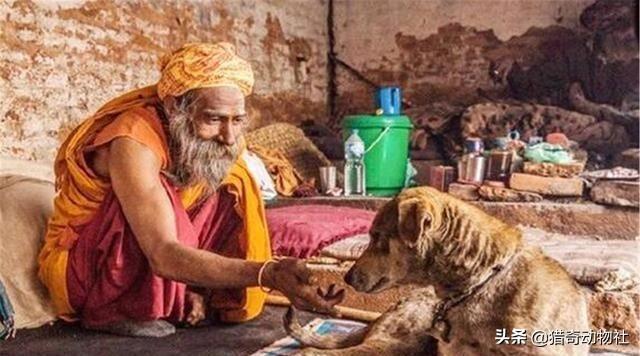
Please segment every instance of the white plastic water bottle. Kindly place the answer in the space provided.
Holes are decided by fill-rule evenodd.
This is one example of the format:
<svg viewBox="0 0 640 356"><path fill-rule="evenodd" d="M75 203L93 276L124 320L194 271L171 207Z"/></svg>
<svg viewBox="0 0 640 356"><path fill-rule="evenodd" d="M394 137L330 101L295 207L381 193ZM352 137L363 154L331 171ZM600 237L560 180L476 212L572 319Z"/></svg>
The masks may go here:
<svg viewBox="0 0 640 356"><path fill-rule="evenodd" d="M353 195L366 195L364 158L365 150L365 145L361 138L358 135L358 130L354 129L351 134L345 142L344 150L345 154L344 179L344 193L346 196Z"/></svg>

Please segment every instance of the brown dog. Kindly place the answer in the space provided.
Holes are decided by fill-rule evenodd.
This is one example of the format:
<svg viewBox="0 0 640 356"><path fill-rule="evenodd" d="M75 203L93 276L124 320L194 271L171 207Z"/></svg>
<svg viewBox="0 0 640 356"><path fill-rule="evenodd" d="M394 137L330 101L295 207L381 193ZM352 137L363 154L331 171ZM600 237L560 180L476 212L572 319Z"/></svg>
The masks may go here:
<svg viewBox="0 0 640 356"><path fill-rule="evenodd" d="M285 317L285 328L304 345L315 347L303 350L304 354L360 355L371 354L423 354L431 336L438 340L438 355L587 355L589 346L585 344L534 346L531 333L556 330L584 332L589 330L586 298L567 272L554 260L544 255L539 248L523 245L520 231L490 216L477 208L431 188L406 189L380 210L370 231L371 243L345 277L345 281L360 292L377 292L398 284L416 284L423 287L434 286L437 299L428 288L418 289L360 333L342 338L313 335L301 329L290 311ZM507 338L514 329L524 330L527 339L520 343L498 344L498 331L505 329Z"/></svg>

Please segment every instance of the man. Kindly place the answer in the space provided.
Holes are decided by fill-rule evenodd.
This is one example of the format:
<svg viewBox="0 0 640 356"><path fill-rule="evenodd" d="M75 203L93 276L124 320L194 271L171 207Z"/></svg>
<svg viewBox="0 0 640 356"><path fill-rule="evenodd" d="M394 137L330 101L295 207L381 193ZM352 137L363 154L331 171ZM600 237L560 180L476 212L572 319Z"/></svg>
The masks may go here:
<svg viewBox="0 0 640 356"><path fill-rule="evenodd" d="M261 312L266 296L264 288L278 289L299 307L330 312L342 298L342 293L325 294L309 282L309 272L301 261L290 259L272 261L262 200L241 156L244 145L242 133L247 121L244 98L252 89L253 75L250 65L238 56L230 44L188 44L163 60L161 77L157 85L130 92L108 103L71 133L60 149L55 163L57 195L40 260L40 278L48 288L61 318L80 319L84 327L126 335L162 336L174 333L174 322L196 323L205 317L204 305L213 306L221 320L235 322L250 320ZM211 302L204 303L205 295Z"/></svg>

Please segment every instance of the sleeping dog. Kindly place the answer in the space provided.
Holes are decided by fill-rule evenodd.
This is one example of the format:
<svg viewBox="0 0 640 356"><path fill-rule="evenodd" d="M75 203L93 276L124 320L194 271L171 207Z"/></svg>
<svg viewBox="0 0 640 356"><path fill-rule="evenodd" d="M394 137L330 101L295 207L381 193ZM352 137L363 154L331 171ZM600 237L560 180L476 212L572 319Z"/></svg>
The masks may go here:
<svg viewBox="0 0 640 356"><path fill-rule="evenodd" d="M398 355L434 353L429 347L436 339L438 355L587 355L589 345L554 345L539 347L532 343L531 336L534 331L558 330L583 332L589 330L586 296L559 263L543 254L540 248L524 245L520 231L468 204L432 188L422 187L404 190L377 213L370 231L371 241L367 249L345 276L345 281L360 292L375 293L399 284L413 284L419 287L361 332L345 336L321 336L301 329L291 308L284 317L285 329L306 347L301 354L338 355ZM498 342L497 333L505 330L507 337L513 329L525 330L526 339L508 343Z"/></svg>

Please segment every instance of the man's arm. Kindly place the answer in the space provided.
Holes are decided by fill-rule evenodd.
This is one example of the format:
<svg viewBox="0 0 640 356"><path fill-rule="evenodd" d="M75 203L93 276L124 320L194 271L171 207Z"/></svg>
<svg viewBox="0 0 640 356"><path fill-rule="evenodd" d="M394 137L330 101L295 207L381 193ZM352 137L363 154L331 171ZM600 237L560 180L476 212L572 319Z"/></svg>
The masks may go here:
<svg viewBox="0 0 640 356"><path fill-rule="evenodd" d="M237 288L257 285L257 274L262 264L229 258L206 251L185 246L178 242L175 216L170 200L160 180L160 162L150 149L135 141L127 138L119 138L111 142L109 156L109 173L114 191L122 207L125 216L143 252L148 259L154 272L159 276L193 285L211 288Z"/></svg>
<svg viewBox="0 0 640 356"><path fill-rule="evenodd" d="M258 285L258 274L263 263L246 261L241 259L228 258L214 253L185 246L178 242L174 210L160 179L161 164L151 150L135 141L127 138L117 138L110 144L109 161L109 174L114 191L122 207L125 216L143 252L148 259L154 273L162 277L186 283L191 285L217 289L242 288ZM268 264L263 273L263 285L280 291L298 307L327 312L333 312L333 306L341 301L344 295L342 291L336 293L332 291L325 293L312 284L309 271L301 260L286 259L275 263Z"/></svg>

